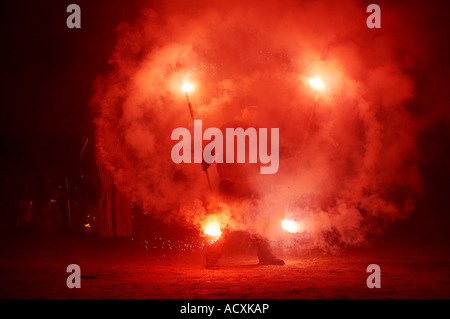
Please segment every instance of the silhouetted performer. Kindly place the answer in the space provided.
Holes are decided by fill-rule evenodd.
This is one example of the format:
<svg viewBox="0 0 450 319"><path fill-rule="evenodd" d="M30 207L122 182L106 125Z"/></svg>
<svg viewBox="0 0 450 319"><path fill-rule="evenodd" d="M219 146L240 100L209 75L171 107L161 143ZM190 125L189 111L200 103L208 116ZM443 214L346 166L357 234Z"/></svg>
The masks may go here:
<svg viewBox="0 0 450 319"><path fill-rule="evenodd" d="M223 196L225 201L229 202L238 201L256 201L258 197L254 190L251 178L254 174L259 174L259 166L256 164L240 163L236 163L236 159L237 151L235 142L235 163L222 163L217 163L217 170L219 174L219 193ZM268 240L261 236L248 233L245 236L256 246L257 254L260 264L273 265L284 265L284 261L276 257L273 253ZM229 235L229 231L225 230L220 239L210 247L206 255L206 267L213 267L217 265L222 254L224 243ZM244 130L248 127L245 123L238 121L231 121L222 126L222 133L226 132L226 128L243 128ZM208 169L210 164L203 162L202 166L204 170ZM225 151L224 153L224 162L225 162Z"/></svg>

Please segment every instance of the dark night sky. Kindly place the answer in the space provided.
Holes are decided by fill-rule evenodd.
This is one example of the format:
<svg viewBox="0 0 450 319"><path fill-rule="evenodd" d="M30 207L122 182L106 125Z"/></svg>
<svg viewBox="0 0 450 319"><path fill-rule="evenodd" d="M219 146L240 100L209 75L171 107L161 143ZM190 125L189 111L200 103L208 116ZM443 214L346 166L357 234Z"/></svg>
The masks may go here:
<svg viewBox="0 0 450 319"><path fill-rule="evenodd" d="M3 1L0 6L1 28L2 83L1 87L2 113L0 125L1 164L4 174L14 174L29 170L37 172L51 168L57 163L67 163L67 168L79 153L85 140L92 133L91 114L87 103L92 93L92 83L96 76L108 69L107 60L116 40L115 28L121 21L132 21L138 13L139 4L135 1L97 0L93 1L75 1L82 9L82 29L70 29L66 28L66 6L74 1ZM423 134L419 140L424 159L420 169L426 185L425 192L414 216L409 222L394 226L392 231L404 232L412 228L418 235L431 234L446 234L450 220L449 198L450 184L450 139L448 113L442 115L442 120ZM435 50L436 64L429 67L440 68L443 75L448 74L448 30L442 21L426 21L424 25L434 27L430 30L431 50ZM448 81L441 86L448 91ZM68 135L63 133L82 127ZM417 82L421 80L418 74Z"/></svg>
<svg viewBox="0 0 450 319"><path fill-rule="evenodd" d="M62 161L69 161L81 150L86 139L92 132L91 116L88 106L88 101L92 92L92 84L96 76L107 69L107 59L114 46L116 38L114 29L121 21L131 19L137 12L136 5L123 1L78 1L82 12L82 29L67 29L66 24L66 8L70 1L20 1L1 4L2 59L3 63L2 72L3 79L1 88L2 104L1 141L3 152L3 168L19 166L20 171L24 166L38 171Z"/></svg>

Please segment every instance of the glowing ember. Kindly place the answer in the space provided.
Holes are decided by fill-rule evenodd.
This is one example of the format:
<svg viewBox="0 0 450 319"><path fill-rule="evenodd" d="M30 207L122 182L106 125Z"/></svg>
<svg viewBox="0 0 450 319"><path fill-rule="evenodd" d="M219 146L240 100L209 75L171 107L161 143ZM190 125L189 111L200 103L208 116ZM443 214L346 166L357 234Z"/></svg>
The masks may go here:
<svg viewBox="0 0 450 319"><path fill-rule="evenodd" d="M188 93L193 89L193 87L191 83L185 83L182 88L183 92Z"/></svg>
<svg viewBox="0 0 450 319"><path fill-rule="evenodd" d="M215 237L219 237L222 233L220 229L218 224L216 223L212 223L205 226L204 233L210 236Z"/></svg>
<svg viewBox="0 0 450 319"><path fill-rule="evenodd" d="M281 222L282 226L283 229L291 233L296 233L300 231L301 230L301 226L296 221L290 220L286 220L286 219Z"/></svg>
<svg viewBox="0 0 450 319"><path fill-rule="evenodd" d="M309 80L309 84L312 85L310 86L317 90L321 90L324 86L324 83L318 78L310 78Z"/></svg>

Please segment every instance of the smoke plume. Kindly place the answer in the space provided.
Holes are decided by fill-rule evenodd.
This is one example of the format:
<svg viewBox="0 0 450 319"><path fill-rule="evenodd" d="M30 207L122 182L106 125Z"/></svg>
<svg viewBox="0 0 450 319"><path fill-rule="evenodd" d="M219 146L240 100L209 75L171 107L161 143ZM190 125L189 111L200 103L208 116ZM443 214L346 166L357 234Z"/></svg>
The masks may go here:
<svg viewBox="0 0 450 319"><path fill-rule="evenodd" d="M283 218L299 221L303 231L314 244L323 245L336 243L352 245L364 242L368 235L382 232L386 225L408 217L424 187L418 167L420 160L416 139L427 124L409 106L416 97L416 84L411 70L425 63L423 56L424 32L414 25L415 17L404 3L382 4L382 29L366 28L366 4L359 1L192 1L165 1L160 4L145 3L137 21L123 23L117 27L117 43L110 57L111 72L97 78L92 104L96 113L97 147L101 157L112 172L117 186L145 207L147 211L167 221L198 227L212 214L230 228L264 235L274 239L284 237L280 224ZM190 96L196 118L203 120L203 127L219 127L231 120L243 121L256 128L280 128L280 164L278 173L273 175L256 175L253 184L258 200L227 201L217 192L218 176L215 163L208 169L214 191L210 192L200 164L173 164L170 155L174 142L169 138L176 127L193 128L182 86L185 81L190 81L195 87ZM326 86L317 92L308 83L308 78L318 76Z"/></svg>

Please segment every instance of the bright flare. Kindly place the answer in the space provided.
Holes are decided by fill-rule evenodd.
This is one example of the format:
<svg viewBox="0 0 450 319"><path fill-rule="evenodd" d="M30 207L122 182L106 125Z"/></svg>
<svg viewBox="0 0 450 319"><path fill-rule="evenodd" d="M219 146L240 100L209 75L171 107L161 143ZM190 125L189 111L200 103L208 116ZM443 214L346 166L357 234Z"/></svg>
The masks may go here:
<svg viewBox="0 0 450 319"><path fill-rule="evenodd" d="M310 86L317 90L321 90L324 86L324 83L318 78L310 78L309 80L309 84L312 85Z"/></svg>
<svg viewBox="0 0 450 319"><path fill-rule="evenodd" d="M182 88L183 92L188 93L193 89L193 87L191 83L185 83Z"/></svg>
<svg viewBox="0 0 450 319"><path fill-rule="evenodd" d="M216 223L211 223L205 226L204 233L207 235L214 237L219 237L222 233L220 229L218 224Z"/></svg>
<svg viewBox="0 0 450 319"><path fill-rule="evenodd" d="M287 219L283 220L281 224L282 224L282 228L287 231L291 233L295 233L299 232L301 228L299 224L295 221L291 220L285 220Z"/></svg>

